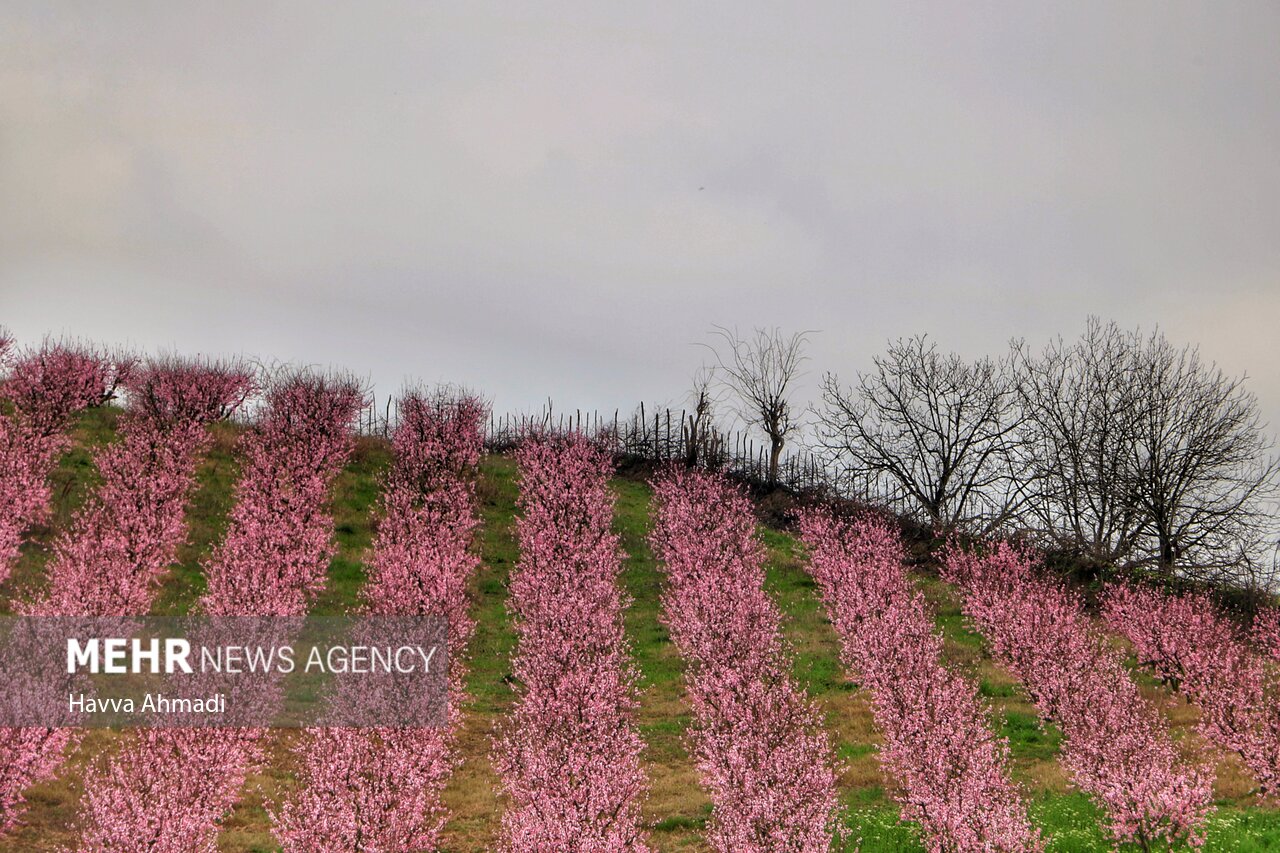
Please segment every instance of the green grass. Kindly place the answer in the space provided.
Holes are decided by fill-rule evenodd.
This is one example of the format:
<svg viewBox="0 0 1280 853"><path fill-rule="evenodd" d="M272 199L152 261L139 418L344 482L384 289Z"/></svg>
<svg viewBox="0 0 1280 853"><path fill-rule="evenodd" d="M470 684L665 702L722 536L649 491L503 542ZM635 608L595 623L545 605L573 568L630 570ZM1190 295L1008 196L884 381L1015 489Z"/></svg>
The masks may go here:
<svg viewBox="0 0 1280 853"><path fill-rule="evenodd" d="M0 612L11 613L14 601L35 598L45 585L44 568L49 556L49 547L57 532L68 525L88 494L100 481L93 459L94 451L113 439L120 411L112 406L85 411L78 419L72 433L73 445L61 458L50 477L51 493L51 513L47 522L30 531L19 558L10 575L0 587Z"/></svg>
<svg viewBox="0 0 1280 853"><path fill-rule="evenodd" d="M506 606L506 585L509 574L519 555L514 529L517 491L515 464L511 459L503 457L487 457L483 464L478 492L483 523L478 536L478 545L483 564L476 587L476 603L472 611L477 623L471 643L470 666L467 691L476 711L492 711L505 709L509 702L511 690L509 661L516 642Z"/></svg>
<svg viewBox="0 0 1280 853"><path fill-rule="evenodd" d="M312 611L320 615L341 615L348 612L358 604L359 593L365 579L363 558L373 539L373 519L381 489L381 478L390 461L390 452L385 442L361 438L346 468L339 476L334 486L331 509L334 519L335 540L338 549L328 568L326 587L313 604Z"/></svg>
<svg viewBox="0 0 1280 853"><path fill-rule="evenodd" d="M651 492L645 483L620 477L613 484L616 499L615 528L626 556L621 580L631 601L624 620L639 687L637 726L647 745L644 761L652 789L643 807L653 847L663 851L706 850L701 837L711 810L683 741L690 722L682 664L660 619L664 577L648 546ZM839 791L845 810L846 848L868 851L922 851L917 829L898 820L894 783L878 768L878 741L865 693L849 678L840 662L838 642L790 535L767 529L760 531L768 557L766 588L783 613L783 632L794 660L793 674L819 707L837 759L843 764ZM515 640L506 606L508 574L519 557L514 531L518 485L514 461L507 456L484 458L477 487L482 519L475 546L483 561L471 587L476 628L470 648L459 765L444 796L452 814L446 829L448 851L490 850L500 808L488 755L494 729L509 711L513 697L510 662ZM1098 811L1087 798L1069 789L1057 760L1061 736L1053 727L1042 725L1016 680L992 662L983 640L965 622L952 589L934 577L920 577L919 583L944 637L947 663L973 677L1011 748L1014 778L1027 790L1033 819L1046 835L1050 851L1110 851ZM364 578L363 561L374 533L380 478L390 459L385 441L363 440L335 485L332 507L337 548L317 610L332 615L356 605ZM219 427L212 450L198 471L199 486L188 512L190 539L161 585L156 612L184 613L204 590L202 564L224 531L238 469L235 427ZM36 530L9 582L0 587L3 604L39 589L49 544L96 481L91 452L112 438L118 412L103 409L85 414L76 428L76 447L61 460L54 475L56 509L50 526ZM39 851L75 843L71 823L80 796L79 777L86 755L112 747L110 733L95 733L55 780L31 791L30 826L0 843L0 850ZM271 769L251 781L219 840L222 851L274 851L263 799L285 794L293 784L287 736L274 745ZM1249 801L1225 797L1209 828L1206 851L1280 850L1280 811L1255 807Z"/></svg>
<svg viewBox="0 0 1280 853"><path fill-rule="evenodd" d="M651 492L646 484L631 480L618 480L613 484L616 498L614 526L626 555L621 580L631 601L625 615L625 625L639 679L640 699L637 726L648 747L645 757L651 788L644 815L655 826L655 841L668 850L697 849L701 832L710 814L710 802L697 784L697 773L683 741L691 719L683 688L684 667L660 618L664 578L647 542L651 521L649 511Z"/></svg>
<svg viewBox="0 0 1280 853"><path fill-rule="evenodd" d="M510 659L516 642L506 607L506 582L518 555L514 528L517 491L515 463L509 457L493 456L483 459L477 489L482 521L476 544L483 563L471 585L475 630L470 643L469 665L463 726L459 734L459 752L466 757L451 778L443 798L451 814L446 829L453 850L483 850L491 848L499 805L496 794L497 779L487 755L497 722L504 717L513 697Z"/></svg>
<svg viewBox="0 0 1280 853"><path fill-rule="evenodd" d="M239 461L234 451L239 432L229 424L219 424L214 431L214 445L197 472L198 485L187 513L189 540L179 549L178 562L164 579L154 607L156 614L186 614L205 591L205 579L200 562L207 557L225 532L228 514L235 500L234 487L240 472Z"/></svg>

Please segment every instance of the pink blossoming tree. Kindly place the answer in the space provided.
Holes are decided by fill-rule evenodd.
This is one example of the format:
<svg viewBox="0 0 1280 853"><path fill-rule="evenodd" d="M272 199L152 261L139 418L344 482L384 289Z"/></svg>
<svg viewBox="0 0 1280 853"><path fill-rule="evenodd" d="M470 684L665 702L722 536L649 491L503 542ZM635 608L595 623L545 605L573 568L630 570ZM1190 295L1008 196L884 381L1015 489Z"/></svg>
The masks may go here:
<svg viewBox="0 0 1280 853"><path fill-rule="evenodd" d="M1280 662L1280 608L1272 607L1260 611L1255 617L1253 628L1253 639L1258 648L1275 660Z"/></svg>
<svg viewBox="0 0 1280 853"><path fill-rule="evenodd" d="M810 509L799 516L799 529L810 556L810 567L840 641L843 662L871 693L873 714L885 741L880 760L901 785L897 795L905 819L920 822L930 851L1027 851L1040 847L1038 834L1031 824L1020 791L1010 780L1008 742L993 732L989 708L979 699L975 685L942 665L942 641L923 596L913 587L904 567L904 549L898 532L884 521L869 514L854 520L838 519L824 509Z"/></svg>
<svg viewBox="0 0 1280 853"><path fill-rule="evenodd" d="M1188 765L1177 753L1166 720L1142 697L1121 658L1089 620L1077 594L1038 574L1033 557L1010 544L997 541L984 554L952 546L945 555L943 577L959 586L964 595L964 613L989 642L993 655L1021 680L1044 719L1056 723L1064 733L1060 762L1080 789L1093 797L1106 812L1112 838L1148 850L1165 843L1202 844L1204 821L1211 810L1212 772L1204 767Z"/></svg>
<svg viewBox="0 0 1280 853"><path fill-rule="evenodd" d="M133 366L129 358L113 358L103 351L85 346L47 342L40 348L0 362L9 368L0 391L0 447L0 582L7 578L18 555L26 529L49 518L51 490L48 477L58 459L70 446L70 430L75 414L88 407L99 405L112 398L120 381Z"/></svg>
<svg viewBox="0 0 1280 853"><path fill-rule="evenodd" d="M499 727L491 756L508 804L501 822L499 849L513 853L565 853L569 851L647 851L638 809L647 785L639 760L644 745L635 728L635 675L621 621L628 600L617 583L622 561L616 533L611 532L613 498L607 486L613 463L605 452L578 434L563 438L527 440L517 452L521 478L520 503L524 511L516 526L522 555L511 576L509 605L518 639L512 667L519 691L513 713Z"/></svg>
<svg viewBox="0 0 1280 853"><path fill-rule="evenodd" d="M764 590L764 551L757 537L750 499L720 476L706 471L673 469L655 481L656 515L650 540L670 583L662 597L663 619L688 669L686 684L695 719L689 734L690 747L714 806L706 838L712 849L726 853L766 853L770 851L825 852L832 844L839 815L835 763L818 708L790 675L791 660L781 634L781 614Z"/></svg>

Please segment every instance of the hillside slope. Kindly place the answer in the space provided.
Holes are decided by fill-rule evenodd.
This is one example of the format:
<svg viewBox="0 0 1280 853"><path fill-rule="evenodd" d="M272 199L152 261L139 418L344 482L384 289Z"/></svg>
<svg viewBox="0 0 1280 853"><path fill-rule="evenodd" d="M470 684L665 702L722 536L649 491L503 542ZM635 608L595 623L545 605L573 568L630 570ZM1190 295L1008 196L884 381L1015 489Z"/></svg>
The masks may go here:
<svg viewBox="0 0 1280 853"><path fill-rule="evenodd" d="M701 850L700 831L711 809L681 738L690 716L684 697L682 665L658 617L662 576L647 546L650 491L642 481L618 477L615 525L627 554L624 581L633 601L627 615L627 628L641 675L640 730L649 747L644 758L651 789L645 808L654 847L666 851ZM478 489L484 522L476 545L484 561L473 587L474 612L479 622L472 648L465 723L460 743L463 759L445 794L452 816L446 831L450 851L478 851L490 848L500 807L488 755L490 731L512 702L508 662L514 641L505 607L505 579L518 556L513 529L518 484L513 459L493 455L484 460ZM768 589L786 615L786 634L795 651L797 677L821 705L838 754L847 766L841 780L842 799L848 809L849 849L860 839L863 850L923 850L910 826L898 823L891 779L882 776L876 758L877 739L865 697L841 670L835 636L803 567L795 539L783 532L762 527L760 533L769 551ZM1054 851L1100 851L1110 849L1098 828L1098 813L1084 797L1071 791L1056 760L1058 735L1042 727L1016 682L990 660L979 637L965 627L953 591L937 579L922 576L917 580L937 610L937 623L946 635L946 662L974 675L998 712L1012 747L1015 776L1032 797L1034 818L1050 838ZM379 473L390 459L385 441L364 438L334 492L335 534L340 547L318 608L337 613L355 604L363 577L362 558L373 533ZM219 427L217 445L199 472L200 487L188 516L191 537L165 581L156 607L163 612L184 612L204 589L200 563L222 531L237 469L234 426ZM0 601L7 612L13 600L39 588L48 543L94 481L90 450L112 437L116 412L105 408L85 415L78 429L76 449L63 460L56 474L57 513L49 529L38 531L12 578L0 587ZM95 731L54 781L31 789L25 827L0 843L0 850L43 851L75 843L75 812L84 764L113 747L114 735ZM1280 810L1259 807L1247 793L1250 786L1232 760L1219 766L1219 813L1214 817L1207 850L1280 850ZM293 783L287 747L291 733L277 736L271 768L254 779L223 830L219 848L226 851L276 851L262 803L284 795ZM1190 731L1196 712L1142 677L1146 691L1166 703L1176 730L1188 750L1199 746Z"/></svg>

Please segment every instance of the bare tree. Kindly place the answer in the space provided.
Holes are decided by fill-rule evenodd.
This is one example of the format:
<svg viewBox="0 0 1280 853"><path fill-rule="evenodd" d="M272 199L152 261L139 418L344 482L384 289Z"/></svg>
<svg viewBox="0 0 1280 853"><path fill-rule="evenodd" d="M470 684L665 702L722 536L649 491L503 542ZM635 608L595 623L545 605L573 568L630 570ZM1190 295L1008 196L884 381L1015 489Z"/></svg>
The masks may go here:
<svg viewBox="0 0 1280 853"><path fill-rule="evenodd" d="M1256 399L1237 379L1202 361L1196 349L1171 345L1159 332L1146 335L1091 318L1083 336L1074 343L1053 342L1037 357L1015 346L1020 378L1018 390L1026 418L1024 441L1026 478L1036 486L1035 516L1051 542L1097 564L1164 576L1252 584L1268 572L1268 537L1274 537L1274 501L1280 488L1280 466L1261 420Z"/></svg>
<svg viewBox="0 0 1280 853"><path fill-rule="evenodd" d="M1176 348L1157 332L1142 340L1135 331L1131 366L1134 433L1128 456L1133 498L1145 521L1142 563L1164 574L1177 574L1204 580L1245 582L1258 566L1274 516L1274 502L1280 490L1280 460L1272 454L1274 443L1265 431L1256 397L1243 387L1243 378L1229 377L1215 365L1203 363L1195 347Z"/></svg>
<svg viewBox="0 0 1280 853"><path fill-rule="evenodd" d="M1117 326L1091 318L1081 339L1069 344L1057 339L1036 356L1021 341L1014 344L1019 396L1024 415L1022 469L1028 488L1036 492L1029 514L1050 544L1098 566L1119 565L1131 559L1141 540L1143 521L1129 482L1129 455L1136 415L1135 395L1139 392L1130 373L1131 342Z"/></svg>
<svg viewBox="0 0 1280 853"><path fill-rule="evenodd" d="M789 399L792 385L801 373L801 368L807 357L804 352L810 332L804 331L785 336L779 328L755 328L749 338L742 338L737 331L717 326L714 333L723 343L711 346L726 385L734 394L737 404L736 413L750 426L758 427L765 433L770 443L767 479L770 484L776 483L780 458L787 439L799 429L800 422Z"/></svg>
<svg viewBox="0 0 1280 853"><path fill-rule="evenodd" d="M993 530L1006 522L1022 502L1025 492L1010 468L1020 420L1016 394L1007 364L986 359L970 363L953 354L943 355L924 335L891 343L885 355L874 358L875 371L859 373L856 388L842 387L834 374L824 376L818 419L819 440L850 480L863 481L870 497L887 500L936 527L951 528L962 522L976 523L981 531Z"/></svg>
<svg viewBox="0 0 1280 853"><path fill-rule="evenodd" d="M716 372L714 366L703 365L694 373L688 398L690 411L682 428L682 432L685 443L685 463L690 466L696 466L701 462L712 465L719 452L719 436L714 424L716 405L721 401L716 389Z"/></svg>

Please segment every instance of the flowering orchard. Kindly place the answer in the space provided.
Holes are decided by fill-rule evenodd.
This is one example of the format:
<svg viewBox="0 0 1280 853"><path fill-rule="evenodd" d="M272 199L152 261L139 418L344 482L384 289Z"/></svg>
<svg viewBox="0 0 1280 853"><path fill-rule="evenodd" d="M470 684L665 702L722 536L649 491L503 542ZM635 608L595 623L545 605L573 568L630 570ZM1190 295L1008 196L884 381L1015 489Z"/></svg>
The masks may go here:
<svg viewBox="0 0 1280 853"><path fill-rule="evenodd" d="M278 381L268 392L268 409L262 423L245 434L240 447L244 463L225 537L206 565L208 591L200 603L205 612L218 615L302 615L310 596L319 591L332 553L332 520L327 511L329 486L353 450L353 424L363 398L358 386L349 380L299 373ZM248 773L261 762L264 729L167 729L143 729L87 773L81 850L97 853L134 849L168 853L215 850L219 819L233 806Z"/></svg>
<svg viewBox="0 0 1280 853"><path fill-rule="evenodd" d="M1038 849L1040 837L1030 823L1021 793L1008 777L1008 741L993 734L989 711L977 696L976 686L942 665L942 641L923 596L915 590L904 568L904 547L896 529L870 514L854 520L837 519L827 510L811 509L799 516L799 530L810 555L810 567L840 641L844 664L872 694L874 716L886 742L880 756L886 771L899 782L903 818L920 822L931 851L977 850L1014 851Z"/></svg>
<svg viewBox="0 0 1280 853"><path fill-rule="evenodd" d="M268 396L269 409L261 427L246 434L240 451L244 465L225 538L205 567L208 588L202 606L211 615L260 615L293 616L304 614L310 599L323 588L326 568L333 556L332 521L328 511L329 488L353 451L354 421L365 399L359 385L352 380L300 373L278 382Z"/></svg>
<svg viewBox="0 0 1280 853"><path fill-rule="evenodd" d="M1156 708L1144 701L1121 659L1090 622L1077 595L1052 580L1038 576L1033 557L1002 541L983 554L951 546L943 565L943 576L963 590L965 613L986 638L995 657L1007 666L1023 683L1043 717L1061 727L1064 738L1060 760L1077 786L1096 800L1108 814L1110 832L1117 841L1134 843L1144 849L1166 842L1200 843L1205 819L1211 810L1212 773L1203 767L1190 765L1177 754L1167 723Z"/></svg>
<svg viewBox="0 0 1280 853"><path fill-rule="evenodd" d="M119 382L132 366L128 359L116 360L94 348L48 343L33 351L14 354L11 338L0 331L0 364L8 368L0 393L9 410L0 410L0 583L9 576L27 528L49 518L51 489L48 477L59 456L71 446L69 430L75 413L111 399ZM51 776L61 764L63 752L75 735L66 729L0 728L0 832L11 828L25 806L22 791L32 783Z"/></svg>
<svg viewBox="0 0 1280 853"><path fill-rule="evenodd" d="M638 810L647 785L640 759L643 743L632 720L636 706L634 676L621 621L627 600L617 583L622 561L617 537L611 530L613 499L607 484L613 466L608 454L579 435L525 442L517 452L521 481L518 537L522 554L510 580L509 603L518 639L511 671L521 687L511 717L503 722L493 744L492 759L508 804L501 820L499 848L512 852L639 851L648 849Z"/></svg>
<svg viewBox="0 0 1280 853"><path fill-rule="evenodd" d="M51 489L48 478L59 456L71 446L70 428L75 414L84 409L111 400L121 378L127 374L133 363L127 359L117 360L93 348L50 343L10 359L8 339L0 336L6 346L0 350L0 365L8 367L6 380L0 387L0 399L8 403L9 411L0 410L0 583L10 574L26 529L49 518Z"/></svg>
<svg viewBox="0 0 1280 853"><path fill-rule="evenodd" d="M1274 607L1260 611L1255 617L1253 629L1254 641L1258 648L1275 660L1280 662L1280 608Z"/></svg>
<svg viewBox="0 0 1280 853"><path fill-rule="evenodd" d="M393 464L383 484L382 520L372 549L364 595L367 612L380 615L439 615L448 619L450 656L448 727L372 728L325 727L309 729L296 750L301 768L299 793L275 815L277 837L287 852L437 850L447 813L440 796L457 761L453 752L455 731L460 721L465 648L474 628L466 586L480 561L469 549L477 520L473 480L481 449L481 426L488 411L473 397L447 398L410 394L400 400L401 419L393 437Z"/></svg>
<svg viewBox="0 0 1280 853"><path fill-rule="evenodd" d="M1208 595L1201 593L1170 595L1148 588L1116 584L1104 596L1103 614L1108 626L1131 641L1142 664L1150 667L1175 690L1181 690L1201 711L1199 728L1204 737L1225 751L1236 753L1267 795L1280 794L1280 675L1250 644L1247 631L1239 621L1219 609Z"/></svg>
<svg viewBox="0 0 1280 853"><path fill-rule="evenodd" d="M1280 612L1271 601L1246 622L1207 596L1114 585L1101 595L1101 619L1086 610L1083 597L1044 574L1033 555L1006 544L942 551L941 580L912 574L895 524L871 513L849 518L812 506L795 517L803 561L790 560L792 538L759 531L751 498L721 474L680 466L659 473L649 493L637 479L616 482L611 451L574 432L528 436L510 458L483 455L488 407L475 396L450 392L404 394L390 441L355 438L367 401L359 382L300 370L264 382L238 362L170 359L142 361L90 346L53 342L22 350L0 331L0 582L6 607L19 614L117 616L125 626L164 603L207 615L281 616L268 643L292 643L306 613L441 617L448 629L447 711L440 726L348 727L338 712L292 736L249 727L134 729L91 736L72 728L0 728L0 850L195 853L280 849L292 853L496 850L512 853L712 849L721 853L827 853L876 850L987 851L1280 848ZM1061 741L1014 724L1015 695L1005 719L993 713L970 673L975 654L1007 668ZM1205 744L1235 756L1257 786L1243 797L1224 784L1214 814L1211 772L1178 748ZM1147 702L1126 667L1122 636L1145 668L1196 707ZM260 711L283 702L283 682L273 675L201 692L232 691ZM238 413L237 476L217 474L225 460L213 424ZM955 600L986 645L961 649L936 627L958 617ZM204 570L203 596L169 583L178 556ZM64 520L51 496L68 479L85 501ZM222 531L208 553L183 552L189 532ZM81 454L65 455L91 435L92 473L78 482ZM932 608L920 590L955 589Z"/></svg>
<svg viewBox="0 0 1280 853"><path fill-rule="evenodd" d="M54 615L145 615L156 592L155 582L173 560L185 536L185 511L199 461L212 440L209 425L228 416L246 396L252 384L248 375L233 365L175 362L147 366L126 381L128 408L119 429L119 440L100 449L94 462L103 481L54 544L52 560L48 568L49 586L42 597L25 608L28 613Z"/></svg>
<svg viewBox="0 0 1280 853"><path fill-rule="evenodd" d="M119 428L119 440L100 449L94 461L102 482L54 543L46 590L35 600L18 605L20 610L32 615L62 615L125 616L146 614L156 590L155 582L172 560L185 534L184 514L200 455L210 443L209 425L228 415L247 394L251 380L234 365L199 362L164 362L136 370L125 380L129 404ZM4 771L0 801L5 825L12 823L21 807L21 790L38 779L51 775L61 764L67 747L80 737L75 729L29 729L0 731ZM62 383L99 390L100 363L93 360L95 380Z"/></svg>
<svg viewBox="0 0 1280 853"><path fill-rule="evenodd" d="M664 619L688 668L687 687L695 718L689 739L704 784L714 803L706 839L713 849L730 853L778 851L824 851L830 849L838 816L836 773L831 746L817 708L790 675L790 661L781 633L781 614L764 589L764 554L755 534L754 514L747 496L718 475L697 471L674 470L654 483L657 507L651 541L671 583L663 596Z"/></svg>

